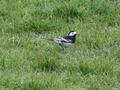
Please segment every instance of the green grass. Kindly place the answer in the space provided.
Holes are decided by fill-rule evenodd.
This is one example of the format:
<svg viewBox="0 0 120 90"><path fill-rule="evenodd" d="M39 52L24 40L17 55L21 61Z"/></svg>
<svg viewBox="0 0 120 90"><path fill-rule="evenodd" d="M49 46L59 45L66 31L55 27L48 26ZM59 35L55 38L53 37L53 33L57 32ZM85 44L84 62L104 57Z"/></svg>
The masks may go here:
<svg viewBox="0 0 120 90"><path fill-rule="evenodd" d="M120 88L120 25L120 0L0 0L0 90L119 90ZM72 46L65 49L63 52L58 45L48 40L57 36L63 36L67 34L70 30L74 30L78 33L76 43Z"/></svg>

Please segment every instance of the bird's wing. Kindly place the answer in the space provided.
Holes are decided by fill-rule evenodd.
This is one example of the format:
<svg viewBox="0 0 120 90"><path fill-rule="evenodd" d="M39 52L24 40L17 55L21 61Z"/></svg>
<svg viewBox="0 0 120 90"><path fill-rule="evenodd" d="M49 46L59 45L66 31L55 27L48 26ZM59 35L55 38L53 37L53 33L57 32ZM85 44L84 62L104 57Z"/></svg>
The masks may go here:
<svg viewBox="0 0 120 90"><path fill-rule="evenodd" d="M52 39L55 40L53 41L59 44L63 42L67 43L71 43L71 40L66 39L62 37L60 37Z"/></svg>

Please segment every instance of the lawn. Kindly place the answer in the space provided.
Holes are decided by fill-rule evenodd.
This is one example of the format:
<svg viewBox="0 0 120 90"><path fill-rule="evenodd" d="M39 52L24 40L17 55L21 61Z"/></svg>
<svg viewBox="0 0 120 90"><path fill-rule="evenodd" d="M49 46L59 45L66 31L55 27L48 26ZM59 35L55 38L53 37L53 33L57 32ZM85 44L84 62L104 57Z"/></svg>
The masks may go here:
<svg viewBox="0 0 120 90"><path fill-rule="evenodd" d="M0 90L120 90L120 0L0 0ZM48 39L51 39L58 36L65 36L71 30L78 32L75 44L67 48L63 51L58 45Z"/></svg>

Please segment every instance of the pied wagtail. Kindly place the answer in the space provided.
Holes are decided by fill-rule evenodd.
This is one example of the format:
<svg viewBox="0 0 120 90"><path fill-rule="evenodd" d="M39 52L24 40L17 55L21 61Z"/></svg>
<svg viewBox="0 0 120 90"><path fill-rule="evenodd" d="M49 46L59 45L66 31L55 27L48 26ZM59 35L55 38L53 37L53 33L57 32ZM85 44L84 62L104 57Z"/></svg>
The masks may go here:
<svg viewBox="0 0 120 90"><path fill-rule="evenodd" d="M64 51L64 47L65 48L68 46L73 44L74 42L75 44L76 38L77 33L74 31L70 31L67 36L63 37L53 38L55 39L53 39L55 43L59 44Z"/></svg>

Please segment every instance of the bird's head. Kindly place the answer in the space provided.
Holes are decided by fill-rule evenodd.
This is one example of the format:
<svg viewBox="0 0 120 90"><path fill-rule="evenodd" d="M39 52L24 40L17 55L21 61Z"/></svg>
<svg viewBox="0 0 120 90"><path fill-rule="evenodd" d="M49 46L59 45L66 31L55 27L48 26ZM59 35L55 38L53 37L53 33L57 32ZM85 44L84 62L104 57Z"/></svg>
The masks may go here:
<svg viewBox="0 0 120 90"><path fill-rule="evenodd" d="M70 31L68 34L68 36L76 36L77 34L78 33L74 31Z"/></svg>

